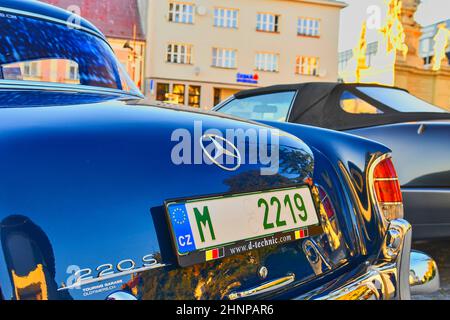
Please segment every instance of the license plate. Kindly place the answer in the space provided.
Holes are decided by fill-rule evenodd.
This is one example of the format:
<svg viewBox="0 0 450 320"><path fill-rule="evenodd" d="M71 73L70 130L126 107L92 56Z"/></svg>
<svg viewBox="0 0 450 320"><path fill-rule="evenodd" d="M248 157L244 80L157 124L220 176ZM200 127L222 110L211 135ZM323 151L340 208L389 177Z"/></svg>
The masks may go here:
<svg viewBox="0 0 450 320"><path fill-rule="evenodd" d="M308 186L294 188L199 199L175 201L166 203L168 220L179 264L183 267L245 253L252 250L260 249L264 247L280 245L309 237L323 232L319 222L318 215Z"/></svg>

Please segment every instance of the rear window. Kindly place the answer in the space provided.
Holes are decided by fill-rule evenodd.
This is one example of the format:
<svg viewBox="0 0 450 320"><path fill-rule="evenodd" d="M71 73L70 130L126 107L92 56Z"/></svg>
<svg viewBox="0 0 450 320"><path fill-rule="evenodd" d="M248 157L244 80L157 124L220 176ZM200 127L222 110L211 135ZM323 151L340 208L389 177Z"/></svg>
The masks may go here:
<svg viewBox="0 0 450 320"><path fill-rule="evenodd" d="M266 94L239 99L234 99L219 110L219 112L247 119L257 120L280 121L286 121L296 93L295 91L287 91L278 93Z"/></svg>
<svg viewBox="0 0 450 320"><path fill-rule="evenodd" d="M345 91L341 97L340 104L341 107L345 112L353 114L383 114L383 112L371 104L360 98L356 96L351 92Z"/></svg>
<svg viewBox="0 0 450 320"><path fill-rule="evenodd" d="M131 80L107 43L101 38L83 30L74 28L68 25L21 15L7 14L0 14L0 85L7 82L13 83L22 82L48 83L69 85L77 87L88 86L100 88L125 91L136 95L140 95L139 91Z"/></svg>
<svg viewBox="0 0 450 320"><path fill-rule="evenodd" d="M2 65L3 75L3 80L42 81L69 84L80 84L79 69L77 62L65 59L39 59L41 60L19 62Z"/></svg>
<svg viewBox="0 0 450 320"><path fill-rule="evenodd" d="M378 101L396 111L408 113L419 112L449 113L447 111L424 101L402 90L395 89L391 88L373 87L358 87L357 89L368 96Z"/></svg>

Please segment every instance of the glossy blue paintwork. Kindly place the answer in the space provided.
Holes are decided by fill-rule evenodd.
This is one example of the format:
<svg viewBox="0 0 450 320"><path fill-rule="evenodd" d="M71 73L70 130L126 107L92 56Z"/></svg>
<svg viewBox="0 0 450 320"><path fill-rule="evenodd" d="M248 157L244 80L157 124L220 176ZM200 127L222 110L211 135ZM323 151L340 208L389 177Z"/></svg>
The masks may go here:
<svg viewBox="0 0 450 320"><path fill-rule="evenodd" d="M391 153L390 149L371 140L361 139L355 139L355 136L348 134L325 129L294 124L274 122L263 122L299 137L317 152L321 152L334 166L334 170L340 173L342 180L346 173L353 183L343 182L346 189L341 196L350 196L354 191L356 198L354 201L354 208L358 211L358 215L354 217L353 224L354 231L358 236L363 251L372 252L381 246L379 240L383 233L382 223L379 216L374 213L370 200L367 177L369 160L371 155L384 154ZM356 220L363 218L362 223Z"/></svg>
<svg viewBox="0 0 450 320"><path fill-rule="evenodd" d="M0 183L0 286L4 299L104 299L118 290L129 292L139 299L225 299L236 290L244 290L290 274L295 274L295 281L287 286L263 295L257 298L290 298L324 289L329 282L341 283L343 274L348 274L346 281L353 280L362 261L376 260L384 237L381 219L372 209L366 177L369 165L377 156L389 152L387 148L374 142L349 135L305 126L275 123L259 124L211 113L147 105L130 96L106 94L102 91L86 93L78 92L73 88L64 92L42 88L33 90L25 84L18 90L0 88ZM185 268L177 266L166 220L164 202L171 199L202 197L297 186L310 183L323 232L315 237ZM205 130L213 128L224 134L226 129L268 129L267 125L285 130L280 136L280 171L274 176L260 176L260 164L244 164L236 171L230 172L213 165L174 165L171 156L173 147L172 134L176 129L185 129L195 136L194 125L199 120ZM1 5L61 19L67 18L67 13L33 2L3 1ZM75 271L92 276L92 282L79 287L72 287ZM150 269L135 271L147 263L150 254L158 264ZM327 212L322 202L324 196L330 199L333 210ZM192 146L198 149L201 135L192 139ZM262 279L259 270L264 266L268 271L267 278ZM308 251L306 241L311 242L316 251ZM130 272L124 272L131 264L137 264ZM104 273L110 265L114 272Z"/></svg>
<svg viewBox="0 0 450 320"><path fill-rule="evenodd" d="M336 216L321 222L331 226L326 233L316 239L326 260L312 266L306 258L300 244L295 243L254 254L248 264L249 256L240 256L191 268L181 269L176 267L164 217L163 203L168 199L258 190L296 185L308 175L293 175L289 165L282 167L279 175L272 177L262 177L254 173L260 166L245 165L235 172L227 172L215 166L199 165L174 165L171 161L171 133L178 128L193 130L194 121L202 121L204 127L222 130L233 128L249 129L258 125L208 114L125 103L115 99L104 101L100 95L93 104L90 95L83 104L78 96L77 105L68 104L50 107L25 107L0 109L0 172L2 179L0 186L0 220L2 224L2 235L9 234L7 230L17 228L17 221L26 221L23 225L32 225L41 238L49 238L44 251L53 253L54 278L47 282L57 284L55 288L70 282L70 272L74 266L93 269L103 264L116 264L125 259L132 259L138 263L147 254L157 254L168 267L145 272L134 283L141 298L183 298L194 299L199 277L195 272L199 272L207 278L211 276L226 287L239 280L243 289L261 282L256 273L260 265L266 265L273 278L295 271L302 286L285 293L293 295L324 280L319 277L358 260L374 251L379 234L378 223L372 212L362 224L353 213L354 202L347 195L349 187L343 180L337 164L341 161L347 170L365 175L369 153L388 152L386 148L372 142L347 135L299 126L282 128L302 138L306 143L287 137L281 139L281 144L304 155L296 161L303 161L313 156L315 160L314 183L323 187L331 198L336 210ZM51 299L104 299L111 290L97 293L83 292L83 288L66 291L52 291ZM0 281L6 298L14 297L10 277L11 269L20 270L20 263L6 262L2 257L0 267ZM12 254L37 264L44 259L40 254L25 258L11 239ZM220 298L224 288L211 287L204 289L203 298ZM217 268L221 263L235 266L234 276L224 276ZM119 289L131 280L130 275L112 279L121 282L112 289ZM363 192L359 197L362 208L371 211L366 196ZM181 287L179 278L184 276L195 277ZM7 240L3 239L3 252L11 252ZM25 238L35 242L34 237L27 234ZM29 92L31 98L37 92Z"/></svg>

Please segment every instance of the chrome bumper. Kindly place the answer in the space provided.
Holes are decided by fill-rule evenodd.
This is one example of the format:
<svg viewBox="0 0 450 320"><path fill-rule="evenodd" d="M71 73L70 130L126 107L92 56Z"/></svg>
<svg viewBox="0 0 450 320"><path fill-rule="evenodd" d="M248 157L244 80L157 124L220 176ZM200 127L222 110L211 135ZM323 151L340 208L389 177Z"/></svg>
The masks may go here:
<svg viewBox="0 0 450 320"><path fill-rule="evenodd" d="M416 295L423 294L428 294L436 292L440 287L440 281L438 269L436 262L432 258L425 254L421 252L416 251L412 251L411 256L411 260L410 275L409 280L411 288L411 293Z"/></svg>
<svg viewBox="0 0 450 320"><path fill-rule="evenodd" d="M318 290L308 297L304 296L298 299L336 300L409 300L412 294L421 294L432 293L439 289L440 282L437 266L433 259L423 253L411 250L412 229L410 224L403 219L391 221L388 229L382 250L379 257L375 263L366 263L359 275L354 277L349 281L345 281L340 285L329 286Z"/></svg>

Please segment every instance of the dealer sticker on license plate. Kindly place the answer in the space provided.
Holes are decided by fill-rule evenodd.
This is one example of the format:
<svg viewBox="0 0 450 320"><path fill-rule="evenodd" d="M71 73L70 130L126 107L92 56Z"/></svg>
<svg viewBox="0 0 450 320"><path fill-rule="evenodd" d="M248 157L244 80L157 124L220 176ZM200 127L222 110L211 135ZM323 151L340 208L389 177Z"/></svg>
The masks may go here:
<svg viewBox="0 0 450 320"><path fill-rule="evenodd" d="M269 246L280 245L322 233L316 209L308 185L296 188L200 199L169 202L166 205L169 224L175 246L179 264L183 267L244 253L253 250Z"/></svg>

